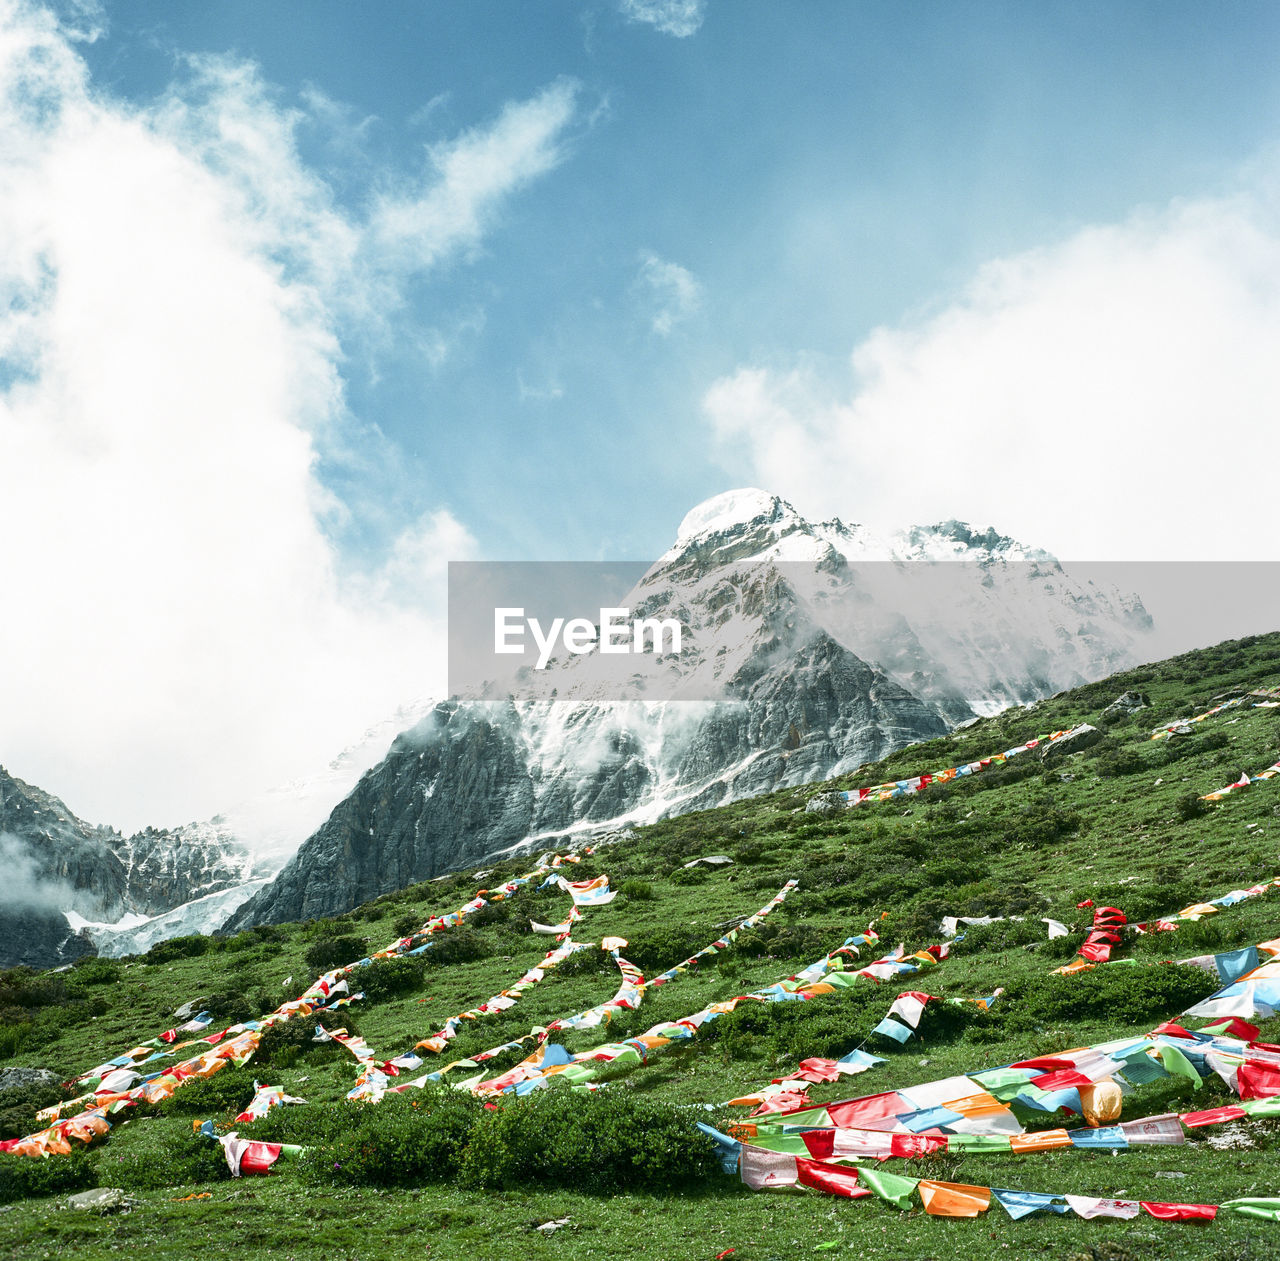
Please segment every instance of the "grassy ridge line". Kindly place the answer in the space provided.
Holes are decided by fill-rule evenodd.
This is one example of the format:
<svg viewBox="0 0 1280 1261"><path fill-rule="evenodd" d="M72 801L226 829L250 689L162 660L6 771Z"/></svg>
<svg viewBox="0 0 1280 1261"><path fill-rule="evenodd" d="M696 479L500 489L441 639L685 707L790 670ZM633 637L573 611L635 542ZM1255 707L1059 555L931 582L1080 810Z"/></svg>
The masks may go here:
<svg viewBox="0 0 1280 1261"><path fill-rule="evenodd" d="M923 766L955 764L1092 716L1124 689L1147 692L1154 708L1110 728L1102 745L1051 769L1008 767L967 785L822 819L798 809L826 784L807 786L642 828L635 842L605 852L613 883L634 891L593 912L592 930L628 937L636 964L658 969L682 957L761 889L802 880L783 913L683 982L684 995L651 995L643 1024L769 983L790 961L807 962L887 907L886 933L914 947L933 940L942 914L1044 913L1083 928L1075 903L1091 896L1141 920L1277 870L1275 795L1259 787L1184 819L1180 803L1279 753L1274 710L1214 720L1211 730L1152 744L1148 731L1163 719L1203 710L1219 692L1273 680L1280 667L1280 636L1265 636L1183 656L998 717L841 778L837 786L906 777ZM735 1261L786 1255L834 1241L842 1254L883 1257L986 1256L997 1246L1056 1256L1114 1241L1135 1256L1276 1255L1274 1230L1232 1223L1208 1239L1193 1228L1141 1223L1015 1224L951 1224L716 1188L670 1200L630 1192L603 1200L545 1186L487 1193L440 1185L383 1196L370 1188L319 1188L277 1179L213 1188L217 1201L174 1205L167 1200L201 1185L139 1187L151 1173L175 1176L169 1146L189 1133L190 1117L165 1116L118 1125L109 1147L89 1155L107 1184L132 1181L146 1205L126 1220L75 1223L36 1201L0 1216L0 1255L38 1255L76 1237L81 1256L107 1256L117 1247L145 1247L157 1258L194 1256L212 1231L233 1236L263 1256L301 1255L323 1222L327 1251L365 1258L402 1257L407 1236L443 1251L486 1256L711 1256L733 1245ZM153 1025L208 984L266 1002L314 944L337 934L387 935L415 904L475 888L457 877L399 892L335 920L189 944L121 964L98 960L57 978L0 979L0 1035L11 1035L6 1062L43 1063L66 1076L89 1046ZM976 1069L1145 1028L1188 1003L1160 988L1171 969L1105 968L1075 979L1045 976L1083 940L1080 932L1050 944L1031 937L1028 926L1007 923L974 930L929 986L948 996L1006 987L1008 1002L957 1025L926 1029L922 1042L883 1049L876 1090L929 1077ZM892 997L869 986L864 993L733 1014L613 1088L626 1095L678 1104L721 1101L813 1054L841 1053L865 1038ZM542 952L507 909L486 923L456 931L476 945L476 956L442 967L426 964L411 989L371 1001L357 1021L375 1046L422 1035L424 1006L455 1010L494 990L513 965ZM1045 1184L1083 1193L1217 1200L1263 1192L1265 1148L1217 1150L1197 1142L1176 1152L1186 1183L1156 1178L1170 1153L1133 1153L1120 1171L1082 1156L1076 1172L1046 1156ZM292 1113L323 1117L344 1091L345 1063L322 1047L275 1045L256 1069L260 1077L316 1102ZM599 952L588 953L521 1003L520 1030L597 1001L612 989ZM1176 933L1178 953L1229 949L1277 935L1275 902L1266 897ZM968 1156L951 1165L921 1164L925 1177L1000 1184L1002 1174ZM1174 946L1163 933L1125 945L1136 958L1158 961ZM737 866L716 873L679 864L707 852L729 852ZM569 1215L574 1223L550 1241L529 1232L530 1219ZM469 1031L454 1043L459 1054L500 1040L505 1014L485 1026L483 1045ZM1173 1094L1142 1100L1146 1111L1187 1102ZM224 1114L232 1116L252 1093L248 1082Z"/></svg>

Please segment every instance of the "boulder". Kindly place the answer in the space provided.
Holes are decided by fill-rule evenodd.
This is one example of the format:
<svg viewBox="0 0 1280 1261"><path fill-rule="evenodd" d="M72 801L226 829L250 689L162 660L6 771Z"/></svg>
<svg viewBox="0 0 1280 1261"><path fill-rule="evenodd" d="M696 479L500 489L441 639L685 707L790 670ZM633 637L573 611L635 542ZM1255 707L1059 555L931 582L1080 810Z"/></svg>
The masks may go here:
<svg viewBox="0 0 1280 1261"><path fill-rule="evenodd" d="M56 1074L46 1069L21 1067L0 1067L0 1091L21 1087L38 1086L59 1086L62 1079Z"/></svg>
<svg viewBox="0 0 1280 1261"><path fill-rule="evenodd" d="M1100 717L1103 721L1125 717L1142 709L1150 707L1150 699L1145 695L1135 691L1125 691L1102 711Z"/></svg>
<svg viewBox="0 0 1280 1261"><path fill-rule="evenodd" d="M838 792L831 791L817 794L809 799L805 807L805 812L826 816L838 813L846 808L845 802Z"/></svg>
<svg viewBox="0 0 1280 1261"><path fill-rule="evenodd" d="M1069 734L1050 744L1044 744L1039 747L1040 757L1046 765L1091 747L1101 740L1103 732L1089 724L1084 724Z"/></svg>
<svg viewBox="0 0 1280 1261"><path fill-rule="evenodd" d="M712 855L694 859L682 865L686 868L691 868L700 864L704 864L710 866L717 866L732 865L734 860L727 856L723 855Z"/></svg>
<svg viewBox="0 0 1280 1261"><path fill-rule="evenodd" d="M121 1188L99 1188L77 1193L68 1198L67 1208L105 1213L128 1209L137 1202L129 1197Z"/></svg>

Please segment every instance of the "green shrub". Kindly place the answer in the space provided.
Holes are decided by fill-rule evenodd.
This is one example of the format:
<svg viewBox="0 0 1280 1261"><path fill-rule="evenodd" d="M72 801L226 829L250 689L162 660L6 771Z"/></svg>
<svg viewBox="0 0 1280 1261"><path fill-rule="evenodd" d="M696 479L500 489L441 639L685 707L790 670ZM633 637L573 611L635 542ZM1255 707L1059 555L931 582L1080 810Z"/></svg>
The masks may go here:
<svg viewBox="0 0 1280 1261"><path fill-rule="evenodd" d="M422 926L425 918L417 912L411 911L399 915L392 924L392 931L397 939L403 938L417 933Z"/></svg>
<svg viewBox="0 0 1280 1261"><path fill-rule="evenodd" d="M492 945L473 928L466 924L453 929L442 932L433 939L432 949L420 956L430 967L442 967L487 958L494 953Z"/></svg>
<svg viewBox="0 0 1280 1261"><path fill-rule="evenodd" d="M107 1159L106 1170L110 1183L126 1190L150 1190L189 1184L200 1184L230 1178L231 1174L221 1145L204 1135L187 1130L168 1133L155 1146L132 1146L120 1151L112 1151Z"/></svg>
<svg viewBox="0 0 1280 1261"><path fill-rule="evenodd" d="M679 866L667 877L671 883L682 886L704 883L710 877L712 869L705 864L699 863L692 867Z"/></svg>
<svg viewBox="0 0 1280 1261"><path fill-rule="evenodd" d="M479 928L506 923L512 918L512 911L510 901L505 898L499 901L487 903L467 917L467 924L472 927Z"/></svg>
<svg viewBox="0 0 1280 1261"><path fill-rule="evenodd" d="M304 957L308 966L316 973L325 973L357 961L366 956L366 942L364 938L346 935L322 937L307 949Z"/></svg>
<svg viewBox="0 0 1280 1261"><path fill-rule="evenodd" d="M170 1098L159 1103L156 1108L163 1116L189 1116L208 1118L237 1113L247 1106L254 1094L254 1073L250 1068L229 1066L221 1069L209 1077L190 1079L178 1087Z"/></svg>
<svg viewBox="0 0 1280 1261"><path fill-rule="evenodd" d="M213 1019L213 1027L221 1028L227 1024L240 1022L249 1018L253 1009L249 1000L243 991L237 989L216 991L207 998L201 1006Z"/></svg>
<svg viewBox="0 0 1280 1261"><path fill-rule="evenodd" d="M442 1087L411 1092L411 1097L391 1093L375 1108L347 1105L347 1125L325 1144L310 1148L303 1160L303 1175L313 1182L335 1185L412 1186L453 1179L460 1169L463 1151L478 1119L484 1115L482 1102L465 1092Z"/></svg>
<svg viewBox="0 0 1280 1261"><path fill-rule="evenodd" d="M30 1010L42 1007L60 1005L66 1001L67 995L64 974L38 973L24 965L0 971L0 1010L11 1008Z"/></svg>
<svg viewBox="0 0 1280 1261"><path fill-rule="evenodd" d="M78 985L86 986L117 983L122 975L122 967L116 960L92 956L85 956L74 965L71 975L73 982Z"/></svg>
<svg viewBox="0 0 1280 1261"><path fill-rule="evenodd" d="M0 1092L0 1140L22 1137L39 1129L39 1123L35 1119L36 1112L63 1099L63 1091L58 1086L32 1084L25 1086L16 1086Z"/></svg>
<svg viewBox="0 0 1280 1261"><path fill-rule="evenodd" d="M337 1012L318 1014L308 1017L298 1017L274 1023L263 1032L252 1062L259 1066L290 1067L301 1055L311 1059L325 1059L349 1054L340 1044L332 1041L314 1042L314 1036L317 1023L328 1029L346 1028L352 1035L359 1032L356 1020L348 1007Z"/></svg>
<svg viewBox="0 0 1280 1261"><path fill-rule="evenodd" d="M628 947L621 953L631 962L641 969L646 976L662 972L695 953L708 942L708 930L695 928L685 924L672 924L630 934L628 941Z"/></svg>
<svg viewBox="0 0 1280 1261"><path fill-rule="evenodd" d="M1175 812L1180 821L1189 822L1202 816L1207 813L1208 807L1198 793L1190 792L1179 797L1175 805Z"/></svg>
<svg viewBox="0 0 1280 1261"><path fill-rule="evenodd" d="M696 1128L688 1111L644 1099L634 1091L614 1086L588 1095L557 1086L504 1102L496 1111L481 1113L472 1128L460 1165L462 1184L480 1188L517 1187L539 1182L597 1194L640 1190L663 1191L688 1190L722 1175L712 1142Z"/></svg>
<svg viewBox="0 0 1280 1261"><path fill-rule="evenodd" d="M638 879L628 879L621 884L619 891L629 901L652 901L655 895L652 885L646 881Z"/></svg>
<svg viewBox="0 0 1280 1261"><path fill-rule="evenodd" d="M204 935L194 934L164 940L153 945L141 958L145 964L154 965L171 962L182 958L203 956L209 949L210 939Z"/></svg>
<svg viewBox="0 0 1280 1261"><path fill-rule="evenodd" d="M422 986L425 967L422 956L383 959L356 969L348 976L352 993L363 991L371 1002L411 992Z"/></svg>
<svg viewBox="0 0 1280 1261"><path fill-rule="evenodd" d="M1086 973L1068 976L1051 974L1012 982L993 1013L1008 1033L1025 1032L1088 1021L1106 1024L1146 1025L1175 1015L1219 989L1221 983L1207 971L1191 966L1104 965Z"/></svg>
<svg viewBox="0 0 1280 1261"><path fill-rule="evenodd" d="M585 975L616 968L610 956L596 945L591 945L572 954L559 965L557 972L564 976Z"/></svg>
<svg viewBox="0 0 1280 1261"><path fill-rule="evenodd" d="M866 1040L893 1000L870 980L864 985L804 1002L747 1003L700 1026L695 1041L713 1045L726 1060L767 1057L772 1061L782 1058L797 1060L813 1056L837 1059Z"/></svg>
<svg viewBox="0 0 1280 1261"><path fill-rule="evenodd" d="M25 1199L68 1193L96 1186L98 1182L95 1158L86 1151L76 1149L71 1155L42 1159L9 1154L0 1154L0 1203L9 1203Z"/></svg>

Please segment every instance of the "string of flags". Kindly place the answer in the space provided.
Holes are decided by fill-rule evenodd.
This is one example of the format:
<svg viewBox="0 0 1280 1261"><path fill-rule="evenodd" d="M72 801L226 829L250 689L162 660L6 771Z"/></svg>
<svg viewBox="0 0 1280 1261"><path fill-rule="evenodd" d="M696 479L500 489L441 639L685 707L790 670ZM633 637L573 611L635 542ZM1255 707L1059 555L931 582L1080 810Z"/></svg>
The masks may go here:
<svg viewBox="0 0 1280 1261"><path fill-rule="evenodd" d="M590 1027L608 1021L617 1010L628 1009L627 1004L638 1004L648 990L668 983L686 973L701 960L729 947L740 934L756 926L781 904L799 883L790 879L765 905L742 921L733 929L671 968L646 982L637 969L618 954L623 939L605 939L601 946L610 949L623 974L623 984L611 1000L547 1027L536 1027L528 1034L453 1063L398 1086L390 1087L389 1077L399 1075L400 1069L412 1071L422 1066L422 1059L413 1053L394 1059L380 1072L372 1068L363 1073L350 1097L377 1102L389 1088L401 1091L411 1087L422 1087L429 1081L441 1081L453 1072L481 1069L478 1074L457 1083L461 1088L476 1089L484 1076L483 1063L509 1051L525 1048L531 1043L537 1048L547 1041L553 1028ZM531 1058L546 1057L536 1048ZM554 1046L548 1053L554 1056L562 1049Z"/></svg>
<svg viewBox="0 0 1280 1261"><path fill-rule="evenodd" d="M1192 726L1202 722L1220 713L1247 704L1249 697L1239 696L1230 699L1202 713L1190 718L1176 720L1153 730L1150 737L1152 741L1167 739L1176 734L1182 734Z"/></svg>
<svg viewBox="0 0 1280 1261"><path fill-rule="evenodd" d="M405 954L420 954L432 945L429 940L415 947L414 941L457 926L490 901L504 900L565 861L579 861L576 855L556 856L493 890L484 890L457 911L428 918L420 929L372 955L321 975L299 998L285 1002L261 1019L242 1022L215 1033L179 1042L160 1036L71 1079L90 1088L86 1094L38 1114L38 1119L55 1118L45 1128L23 1137L0 1142L0 1151L36 1157L70 1154L72 1140L87 1144L110 1130L108 1116L139 1103L154 1104L170 1097L188 1081L208 1077L229 1064L242 1065L253 1057L264 1032L276 1023L298 1017L304 1018L354 1001L346 978L354 969ZM139 1067L197 1045L206 1048L171 1066L144 1076L136 1072ZM343 1029L333 1036L367 1064L373 1056L362 1040L348 1038ZM61 1120L61 1111L80 1103L88 1105L78 1115ZM209 1022L198 1017L190 1023L204 1030Z"/></svg>
<svg viewBox="0 0 1280 1261"><path fill-rule="evenodd" d="M1260 782L1264 782L1280 775L1280 760L1279 760L1252 776L1247 772L1242 772L1239 779L1214 792L1200 796L1202 801L1218 801L1238 790Z"/></svg>
<svg viewBox="0 0 1280 1261"><path fill-rule="evenodd" d="M867 933L847 939L842 945L789 979L755 992L711 1004L694 1014L672 1022L661 1022L637 1037L571 1054L553 1043L504 1074L472 1087L479 1093L525 1093L544 1086L554 1077L561 1076L575 1085L587 1085L606 1067L645 1064L651 1054L676 1042L691 1039L702 1026L748 1002L804 1001L854 986L862 976L876 981L933 968L947 955L948 946L934 946L908 957L901 945L876 962L859 969L845 969L845 959L858 956L858 947L879 940L873 927Z"/></svg>
<svg viewBox="0 0 1280 1261"><path fill-rule="evenodd" d="M1258 1030L1242 1021L1224 1022L1194 1033L1169 1022L1144 1037L1118 1040L890 1092L777 1113L765 1121L736 1124L728 1135L698 1123L717 1145L724 1168L754 1189L798 1185L849 1198L876 1196L903 1209L913 1208L913 1195L930 1215L976 1217L997 1202L1015 1219L1037 1211L1132 1218L1143 1212L1162 1220L1212 1220L1222 1209L1280 1222L1280 1198L1246 1197L1212 1205L1117 1200L907 1178L861 1162L921 1156L938 1152L1021 1155L1067 1148L1119 1151L1146 1144L1181 1145L1186 1131L1223 1123L1280 1116L1280 1048L1254 1041ZM1240 1098L1240 1104L1117 1123L1124 1090L1162 1077L1181 1076L1198 1088L1203 1078L1216 1072ZM1025 1131L1014 1107L1025 1113L1078 1112L1090 1123L1086 1128Z"/></svg>
<svg viewBox="0 0 1280 1261"><path fill-rule="evenodd" d="M1047 736L1034 739L1015 747L969 763L907 778L843 792L839 794L850 807L869 801L882 801L917 793L935 783L943 783L981 773L1006 764L1011 759L1025 752L1082 735L1095 729L1089 724L1080 724L1070 729L1057 731Z"/></svg>
<svg viewBox="0 0 1280 1261"><path fill-rule="evenodd" d="M1120 944L1122 930L1129 928L1140 934L1176 931L1181 924L1195 922L1256 897L1262 896L1280 887L1280 876L1244 889L1235 889L1211 901L1195 903L1176 913L1138 924L1130 924L1122 911L1113 907L1094 908L1093 926L1075 959L1054 972L1069 975L1089 970L1101 963L1135 962L1131 960L1115 960L1111 958L1111 950ZM1237 952L1230 952L1221 956L1202 956L1178 962L1201 963L1205 960L1223 960L1225 968ZM1093 907L1091 899L1079 904L1077 910ZM1222 967L1219 974L1226 975Z"/></svg>

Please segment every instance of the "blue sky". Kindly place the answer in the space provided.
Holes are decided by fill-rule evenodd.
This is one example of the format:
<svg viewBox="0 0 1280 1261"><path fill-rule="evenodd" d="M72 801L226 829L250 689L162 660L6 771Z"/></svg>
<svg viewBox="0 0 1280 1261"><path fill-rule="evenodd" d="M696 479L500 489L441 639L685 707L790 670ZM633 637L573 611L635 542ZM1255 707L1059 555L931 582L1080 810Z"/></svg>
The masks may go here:
<svg viewBox="0 0 1280 1261"><path fill-rule="evenodd" d="M802 513L893 528L957 517L1076 559L1280 559L1269 494L1240 487L1240 472L1274 451L1274 403L1280 389L1280 10L1273 3L764 3L760 0L541 0L537 3L166 3L0 0L0 527L19 616L0 617L0 657L27 667L0 680L0 760L92 817L135 826L207 816L233 797L309 772L398 705L438 695L444 676L444 577L448 559L645 560L667 548L685 511L721 490L754 484L788 497Z"/></svg>
<svg viewBox="0 0 1280 1261"><path fill-rule="evenodd" d="M676 38L605 3L311 3L110 4L108 35L85 52L99 85L138 102L165 89L182 54L225 52L256 63L280 106L306 108L304 94L317 88L363 129L358 153L335 152L319 122L301 130L302 153L356 210L372 182L419 169L425 146L490 123L506 101L529 99L560 78L581 85L557 167L510 199L475 253L414 284L390 340L370 361L356 351L344 372L351 410L395 444L395 478L363 487L395 501L387 520L352 520L346 542L376 549L403 518L446 504L492 556L546 558L657 554L686 509L748 471L710 439L700 413L706 387L746 363L777 364L800 354L839 361L874 328L954 296L983 261L1057 241L1085 224L1121 219L1137 207L1231 188L1242 166L1273 142L1280 119L1280 10L1269 4L1029 4L708 3L696 33ZM664 335L652 327L660 295L642 277L646 256L686 269L699 299ZM414 335L425 328L451 341L443 363L425 362ZM350 492L350 470L332 469L331 484Z"/></svg>

